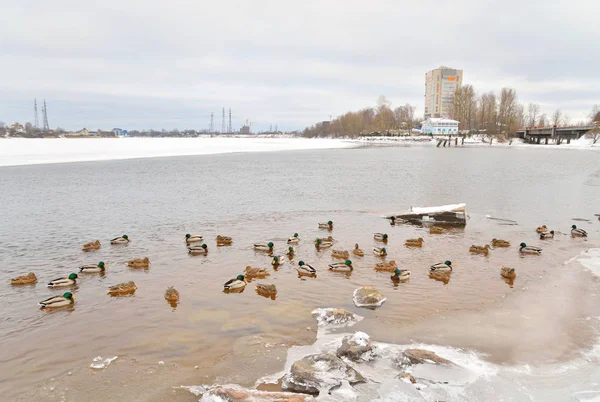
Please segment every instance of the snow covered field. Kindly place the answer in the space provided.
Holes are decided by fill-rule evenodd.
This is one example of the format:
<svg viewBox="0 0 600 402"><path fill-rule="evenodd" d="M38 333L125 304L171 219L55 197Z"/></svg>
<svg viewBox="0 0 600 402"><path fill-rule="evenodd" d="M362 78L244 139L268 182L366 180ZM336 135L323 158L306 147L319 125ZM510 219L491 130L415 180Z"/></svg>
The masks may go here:
<svg viewBox="0 0 600 402"><path fill-rule="evenodd" d="M341 148L354 146L355 143L345 140L290 138L230 138L201 137L197 138L101 138L79 139L0 139L0 166L12 166L38 164L109 160L175 156L202 155L241 152L259 152Z"/></svg>

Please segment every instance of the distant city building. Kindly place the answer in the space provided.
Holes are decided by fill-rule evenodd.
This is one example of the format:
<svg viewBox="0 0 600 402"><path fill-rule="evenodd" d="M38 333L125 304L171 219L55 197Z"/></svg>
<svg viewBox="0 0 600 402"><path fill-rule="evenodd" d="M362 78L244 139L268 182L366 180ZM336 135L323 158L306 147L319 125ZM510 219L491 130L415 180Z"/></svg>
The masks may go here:
<svg viewBox="0 0 600 402"><path fill-rule="evenodd" d="M431 117L436 118L445 118L449 117L450 112L455 91L462 83L463 70L459 70L442 66L426 73L425 82L425 112L424 116L426 119Z"/></svg>
<svg viewBox="0 0 600 402"><path fill-rule="evenodd" d="M441 135L458 134L458 126L459 122L455 120L448 119L442 118L427 118L422 124L421 132L424 134Z"/></svg>
<svg viewBox="0 0 600 402"><path fill-rule="evenodd" d="M239 134L250 134L250 127L251 126L245 125L241 127L239 132L241 133Z"/></svg>
<svg viewBox="0 0 600 402"><path fill-rule="evenodd" d="M129 131L119 128L113 128L112 131L115 135L120 137L123 136L127 136L128 132Z"/></svg>

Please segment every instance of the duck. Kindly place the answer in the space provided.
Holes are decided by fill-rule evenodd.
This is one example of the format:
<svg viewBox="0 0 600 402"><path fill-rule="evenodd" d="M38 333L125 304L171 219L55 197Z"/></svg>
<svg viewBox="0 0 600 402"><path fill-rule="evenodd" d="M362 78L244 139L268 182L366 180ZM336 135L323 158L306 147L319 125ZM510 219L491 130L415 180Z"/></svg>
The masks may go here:
<svg viewBox="0 0 600 402"><path fill-rule="evenodd" d="M361 249L360 249L358 244L356 243L354 248L353 250L353 254L356 256L363 257L364 255L364 251Z"/></svg>
<svg viewBox="0 0 600 402"><path fill-rule="evenodd" d="M576 225L572 225L571 230L571 232L572 236L579 237L587 237L587 232L583 229L579 228L578 229Z"/></svg>
<svg viewBox="0 0 600 402"><path fill-rule="evenodd" d="M490 247L487 243L485 246L481 246L473 245L469 248L470 253L481 254L488 256Z"/></svg>
<svg viewBox="0 0 600 402"><path fill-rule="evenodd" d="M203 254L207 254L208 252L208 248L206 244L199 245L195 244L192 244L187 247L189 253L194 255Z"/></svg>
<svg viewBox="0 0 600 402"><path fill-rule="evenodd" d="M291 258L292 257L295 255L296 251L291 245L286 252L286 255Z"/></svg>
<svg viewBox="0 0 600 402"><path fill-rule="evenodd" d="M244 274L245 278L249 279L258 278L263 278L270 275L270 273L264 268L257 268L249 266L248 265L245 269Z"/></svg>
<svg viewBox="0 0 600 402"><path fill-rule="evenodd" d="M443 234L447 232L447 230L441 227L437 226L432 226L429 231L430 234Z"/></svg>
<svg viewBox="0 0 600 402"><path fill-rule="evenodd" d="M276 256L273 256L271 263L272 266L277 267L284 264L285 263L285 259L281 256Z"/></svg>
<svg viewBox="0 0 600 402"><path fill-rule="evenodd" d="M254 248L256 251L269 252L269 253L273 251L274 244L271 242L267 242L269 243L258 243L254 244Z"/></svg>
<svg viewBox="0 0 600 402"><path fill-rule="evenodd" d="M373 249L373 253L378 256L383 257L387 256L387 251L385 247L380 248L378 247L374 247Z"/></svg>
<svg viewBox="0 0 600 402"><path fill-rule="evenodd" d="M300 239L299 240L298 233L294 233L294 235L287 240L287 244L298 244Z"/></svg>
<svg viewBox="0 0 600 402"><path fill-rule="evenodd" d="M404 220L400 219L395 216L392 216L388 219L390 219L390 224L391 226L395 226L398 223L405 222Z"/></svg>
<svg viewBox="0 0 600 402"><path fill-rule="evenodd" d="M422 247L424 241L422 237L421 239L420 237L416 239L407 239L405 242L405 246L410 247Z"/></svg>
<svg viewBox="0 0 600 402"><path fill-rule="evenodd" d="M397 267L395 260L390 260L392 261L377 263L375 266L375 270L380 271L382 271L393 272Z"/></svg>
<svg viewBox="0 0 600 402"><path fill-rule="evenodd" d="M328 266L331 271L338 272L352 272L353 270L353 266L351 260L347 259L343 262L338 262L330 264Z"/></svg>
<svg viewBox="0 0 600 402"><path fill-rule="evenodd" d="M238 275L236 278L228 280L224 285L224 290L239 290L244 288L248 284L246 283L244 275Z"/></svg>
<svg viewBox="0 0 600 402"><path fill-rule="evenodd" d="M333 228L333 223L331 220L326 223L319 223L318 225L319 229L325 229L332 230Z"/></svg>
<svg viewBox="0 0 600 402"><path fill-rule="evenodd" d="M333 244L333 242L325 239L317 238L315 241L315 245L317 249L326 248L328 248L332 246Z"/></svg>
<svg viewBox="0 0 600 402"><path fill-rule="evenodd" d="M347 260L349 257L349 252L344 250L332 250L332 257L335 258Z"/></svg>
<svg viewBox="0 0 600 402"><path fill-rule="evenodd" d="M516 276L516 272L514 268L504 267L502 267L501 270L501 276L507 279L514 279Z"/></svg>
<svg viewBox="0 0 600 402"><path fill-rule="evenodd" d="M448 260L446 262L440 263L435 264L430 267L430 271L433 272L451 272L453 271L452 262Z"/></svg>
<svg viewBox="0 0 600 402"><path fill-rule="evenodd" d="M274 300L277 293L276 285L272 284L256 284L256 291L259 295L272 298Z"/></svg>
<svg viewBox="0 0 600 402"><path fill-rule="evenodd" d="M137 289L137 287L133 281L128 281L130 282L125 282L115 285L111 286L108 291L108 294L112 296L116 296L130 294L134 293Z"/></svg>
<svg viewBox="0 0 600 402"><path fill-rule="evenodd" d="M71 273L68 277L55 279L51 281L46 285L49 287L58 287L71 286L76 284L76 279L77 281L78 275L75 273Z"/></svg>
<svg viewBox="0 0 600 402"><path fill-rule="evenodd" d="M232 245L232 238L227 236L217 235L216 240L216 245L220 247L221 246L227 246Z"/></svg>
<svg viewBox="0 0 600 402"><path fill-rule="evenodd" d="M186 234L185 237L186 244L194 243L197 242L201 242L203 241L203 237L202 235L194 234Z"/></svg>
<svg viewBox="0 0 600 402"><path fill-rule="evenodd" d="M143 258L139 258L127 261L127 265L132 268L148 268L148 267L150 263L148 256Z"/></svg>
<svg viewBox="0 0 600 402"><path fill-rule="evenodd" d="M35 274L36 273L30 272L29 274L12 278L10 281L11 285L18 285L33 284L37 282L37 278Z"/></svg>
<svg viewBox="0 0 600 402"><path fill-rule="evenodd" d="M165 291L164 297L167 301L171 303L175 303L179 302L180 296L179 292L172 286Z"/></svg>
<svg viewBox="0 0 600 402"><path fill-rule="evenodd" d="M84 265L80 267L79 268L79 272L82 273L92 273L105 272L106 266L106 264L102 261L95 265L93 264Z"/></svg>
<svg viewBox="0 0 600 402"><path fill-rule="evenodd" d="M539 235L539 233L543 233L548 231L548 229L546 225L543 225L541 226L537 228L536 227L536 231Z"/></svg>
<svg viewBox="0 0 600 402"><path fill-rule="evenodd" d="M70 292L67 292L62 295L54 296L42 301L38 303L42 308L54 308L68 306L74 304L74 300L77 298Z"/></svg>
<svg viewBox="0 0 600 402"><path fill-rule="evenodd" d="M130 241L127 235L125 234L120 237L113 238L110 242L114 245L123 244L128 244Z"/></svg>
<svg viewBox="0 0 600 402"><path fill-rule="evenodd" d="M510 247L510 242L505 240L499 239L494 239L496 238L492 239L491 243L493 247Z"/></svg>
<svg viewBox="0 0 600 402"><path fill-rule="evenodd" d="M98 241L100 240L95 240L95 241L84 244L82 248L83 251L88 251L100 249L101 245L102 244Z"/></svg>
<svg viewBox="0 0 600 402"><path fill-rule="evenodd" d="M520 244L520 247L519 252L523 254L540 254L542 250L543 249L533 246L527 246L527 244L523 242L523 243Z"/></svg>
<svg viewBox="0 0 600 402"><path fill-rule="evenodd" d="M374 240L382 242L387 243L388 239L388 235L384 233L374 233Z"/></svg>
<svg viewBox="0 0 600 402"><path fill-rule="evenodd" d="M301 275L315 275L316 273L316 269L312 266L308 264L307 264L303 261L299 261L298 265L296 268L297 272Z"/></svg>
<svg viewBox="0 0 600 402"><path fill-rule="evenodd" d="M391 280L394 281L399 281L407 279L410 277L411 271L407 269L400 269L396 268L391 276Z"/></svg>
<svg viewBox="0 0 600 402"><path fill-rule="evenodd" d="M540 233L540 240L552 238L554 238L555 233L554 230L549 231L551 232L546 232Z"/></svg>

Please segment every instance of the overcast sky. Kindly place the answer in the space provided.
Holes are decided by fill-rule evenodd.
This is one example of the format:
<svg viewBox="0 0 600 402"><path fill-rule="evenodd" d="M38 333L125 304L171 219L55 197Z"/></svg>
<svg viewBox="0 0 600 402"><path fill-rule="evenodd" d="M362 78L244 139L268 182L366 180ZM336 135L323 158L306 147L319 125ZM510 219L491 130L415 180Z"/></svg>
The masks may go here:
<svg viewBox="0 0 600 402"><path fill-rule="evenodd" d="M107 0L99 1L71 0L0 0L0 122L33 121L33 98L47 100L50 126L69 129L121 127L131 129L153 128L208 129L211 112L215 114L215 128L221 127L221 108L232 108L234 129L249 118L255 131L277 124L280 129L298 129L349 111L375 105L378 95L386 95L394 107L407 102L417 106L417 116L424 114L424 72L443 65L464 70L463 84L473 84L479 93L507 86L517 89L520 102L537 102L547 114L559 107L575 121L586 118L593 104L600 104L600 0L495 1L479 0L430 1L378 0L299 0L295 1Z"/></svg>

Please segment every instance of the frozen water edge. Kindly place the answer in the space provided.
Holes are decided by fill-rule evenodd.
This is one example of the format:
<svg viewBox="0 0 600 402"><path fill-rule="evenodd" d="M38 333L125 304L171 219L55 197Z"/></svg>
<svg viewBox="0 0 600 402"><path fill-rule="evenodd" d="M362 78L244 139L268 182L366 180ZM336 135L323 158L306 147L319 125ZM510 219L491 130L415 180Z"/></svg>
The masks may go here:
<svg viewBox="0 0 600 402"><path fill-rule="evenodd" d="M70 139L66 138L50 139L29 139L17 138L0 140L0 166L12 166L57 163L129 159L159 157L204 155L245 152L274 152L279 151L345 148L356 146L356 142L346 140L326 139L284 138L235 138L200 137L196 138L92 138Z"/></svg>

